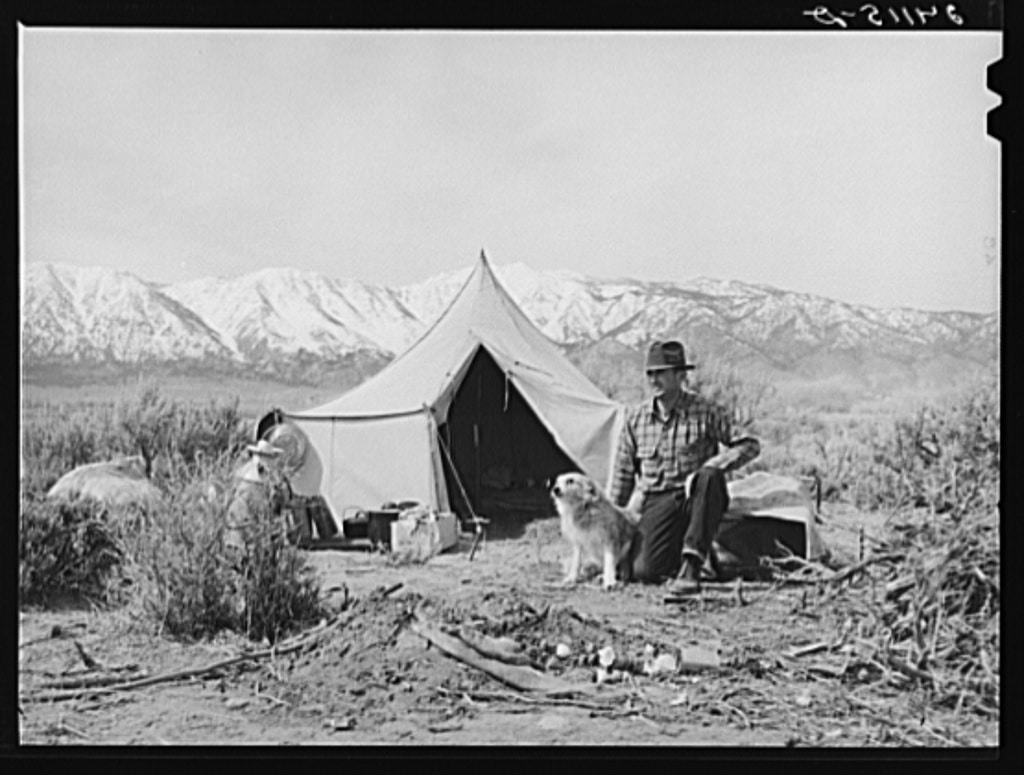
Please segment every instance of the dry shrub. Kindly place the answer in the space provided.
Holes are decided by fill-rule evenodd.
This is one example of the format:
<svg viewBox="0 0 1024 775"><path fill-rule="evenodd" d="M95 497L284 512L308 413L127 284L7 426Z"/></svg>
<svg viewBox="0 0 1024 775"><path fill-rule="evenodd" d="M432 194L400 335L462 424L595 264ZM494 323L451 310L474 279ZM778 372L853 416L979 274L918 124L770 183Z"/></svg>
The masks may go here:
<svg viewBox="0 0 1024 775"><path fill-rule="evenodd" d="M893 669L906 687L925 686L935 704L986 714L999 712L1000 641L999 616L1000 609L998 515L972 512L956 523L946 515L927 515L923 519L901 522L887 551L904 553L901 563L889 565L883 601L869 606L870 614L862 635L874 645L874 657L885 666Z"/></svg>
<svg viewBox="0 0 1024 775"><path fill-rule="evenodd" d="M222 523L216 501L212 502L192 491L174 499L137 524L125 526L124 539L128 561L125 570L132 583L131 603L163 633L187 639L194 639L212 635L222 629L239 629L234 603L238 581L222 543Z"/></svg>
<svg viewBox="0 0 1024 775"><path fill-rule="evenodd" d="M78 406L64 404L36 406L24 425L22 436L22 454L24 466L23 490L43 494L65 473L83 464L109 460L116 457L137 454L142 456L146 475L165 488L176 477L193 473L203 459L210 460L239 453L247 441L245 423L240 414L238 399L187 403L172 400L163 395L158 384L152 381L141 381L109 405Z"/></svg>
<svg viewBox="0 0 1024 775"><path fill-rule="evenodd" d="M883 600L871 604L864 634L873 644L876 661L894 670L907 686L926 686L934 703L991 715L999 711L1000 642L999 442L999 408L995 386L981 384L946 406L926 407L895 422L890 433L875 439L873 465L866 475L886 473L871 492L873 501L893 509L885 553L898 559L881 564L888 572Z"/></svg>
<svg viewBox="0 0 1024 775"><path fill-rule="evenodd" d="M988 513L996 506L998 498L1000 449L1000 418L998 391L996 383L986 381L976 385L943 404L923 406L909 416L898 419L888 433L873 433L868 440L871 446L871 461L861 471L858 503L867 508L897 511L910 507L927 507L935 513L950 513L954 521L972 512Z"/></svg>
<svg viewBox="0 0 1024 775"><path fill-rule="evenodd" d="M202 638L227 627L260 639L274 640L321 613L319 588L303 555L286 541L281 523L265 514L242 556L233 556L224 544L225 515L232 495L232 466L246 441L244 424L238 414L238 401L184 404L164 398L155 382L142 382L111 408L98 407L47 411L35 420L23 435L23 454L27 475L22 482L23 498L19 571L22 602L44 601L59 593L89 594L106 603L125 602L162 631L180 638ZM147 472L165 493L164 503L150 510L106 510L83 503L71 505L45 501L43 495L62 473L79 465L133 452L142 455Z"/></svg>
<svg viewBox="0 0 1024 775"><path fill-rule="evenodd" d="M813 475L821 479L823 500L850 502L865 510L894 513L920 506L937 513L950 512L955 520L970 512L992 510L997 502L999 467L999 410L997 385L987 380L923 405L892 411L831 416L810 411L805 407L772 407L769 420L756 423L764 428L762 455L750 468L794 475Z"/></svg>
<svg viewBox="0 0 1024 775"><path fill-rule="evenodd" d="M115 425L110 407L98 406L89 408L48 404L37 408L35 417L24 424L21 438L24 475L21 488L27 492L42 494L46 492L62 475L82 464L104 460L130 452L130 448Z"/></svg>
<svg viewBox="0 0 1024 775"><path fill-rule="evenodd" d="M166 480L189 473L205 459L216 459L239 452L246 442L245 426L239 413L237 398L229 402L212 400L206 404L178 402L165 396L153 381L141 381L133 390L121 398L116 407L117 422L123 433L125 444L142 456L145 462L147 475ZM159 458L164 464L159 471L154 471L154 464Z"/></svg>
<svg viewBox="0 0 1024 775"><path fill-rule="evenodd" d="M29 494L22 494L19 526L19 600L21 604L52 604L62 599L86 599L96 602L105 603L109 577L122 559L122 552L104 507L92 500L49 500Z"/></svg>
<svg viewBox="0 0 1024 775"><path fill-rule="evenodd" d="M196 403L177 404L169 435L170 442L164 451L168 458L186 466L202 467L204 461L216 460L222 456L233 456L239 453L248 441L248 428L240 413L238 397L230 401L212 400L204 404Z"/></svg>
<svg viewBox="0 0 1024 775"><path fill-rule="evenodd" d="M304 555L288 541L286 524L267 507L258 510L254 515L253 526L248 532L245 549L240 559L242 589L244 598L242 613L244 631L251 639L275 642L306 623L317 621L324 613L323 600L318 582Z"/></svg>
<svg viewBox="0 0 1024 775"><path fill-rule="evenodd" d="M755 372L745 371L718 360L713 356L706 356L701 359L701 368L689 373L690 387L709 400L726 409L731 432L736 435L757 435L757 421L765 403L774 393L774 387L764 375Z"/></svg>
<svg viewBox="0 0 1024 775"><path fill-rule="evenodd" d="M118 402L116 409L116 420L129 442L144 459L146 477L152 476L154 457L168 444L176 407L174 402L162 394L155 383L140 382L134 394Z"/></svg>
<svg viewBox="0 0 1024 775"><path fill-rule="evenodd" d="M874 580L868 585L856 566L839 571L807 565L811 575L857 598L852 609L859 620L856 643L846 645L863 659L854 673L883 678L902 689L922 689L925 702L991 717L998 714L1000 677L999 405L996 385L984 381L961 393L886 420L845 425L841 433L823 424L810 439L817 443L814 464L841 496L852 497L860 506L889 512L888 533L877 541L881 553L866 558L865 573ZM849 587L836 577L854 581ZM839 639L847 640L849 629Z"/></svg>
<svg viewBox="0 0 1024 775"><path fill-rule="evenodd" d="M225 466L194 479L126 539L130 565L129 574L134 583L133 604L164 633L186 639L208 637L223 629L232 629L256 640L268 639L273 642L323 614L322 599L318 582L304 555L287 541L283 520L271 517L269 508L257 514L242 551L225 546L225 516L232 496L230 474Z"/></svg>

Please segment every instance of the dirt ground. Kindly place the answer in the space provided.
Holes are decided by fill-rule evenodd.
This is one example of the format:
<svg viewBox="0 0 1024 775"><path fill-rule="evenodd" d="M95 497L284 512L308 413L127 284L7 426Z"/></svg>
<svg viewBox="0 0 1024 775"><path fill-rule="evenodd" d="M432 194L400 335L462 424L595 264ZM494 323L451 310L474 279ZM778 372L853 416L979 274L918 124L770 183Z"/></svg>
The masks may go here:
<svg viewBox="0 0 1024 775"><path fill-rule="evenodd" d="M834 642L858 605L855 597L809 587L709 589L681 605L665 603L663 588L635 585L604 592L596 580L570 588L559 587L565 550L554 519L537 521L520 538L487 540L470 560L468 536L457 547L422 564L399 564L386 555L352 551L310 551L331 604L346 620L307 650L236 663L192 677L127 690L62 699L57 683L103 675L130 677L159 676L228 661L253 645L230 633L196 645L146 635L120 611L22 611L20 625L21 745L170 745L659 746L996 746L999 719L935 709L923 702L922 690L894 685L831 649L785 655L811 643ZM415 613L443 627L460 627L518 644L519 654L541 673L587 689L579 695L555 696L517 690L445 653L415 631ZM848 511L827 516L821 536L840 559L856 559L861 525L869 536L882 534L882 518ZM677 669L653 674L625 671L596 684L598 650L609 646L619 655L639 660L646 649L686 657Z"/></svg>

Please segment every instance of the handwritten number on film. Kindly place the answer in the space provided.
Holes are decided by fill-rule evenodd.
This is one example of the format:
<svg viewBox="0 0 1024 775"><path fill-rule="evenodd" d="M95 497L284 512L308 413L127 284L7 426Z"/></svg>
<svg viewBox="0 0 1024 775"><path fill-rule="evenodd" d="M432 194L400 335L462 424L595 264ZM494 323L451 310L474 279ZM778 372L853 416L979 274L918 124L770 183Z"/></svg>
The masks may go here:
<svg viewBox="0 0 1024 775"><path fill-rule="evenodd" d="M802 13L823 25L828 26L836 25L842 28L848 28L847 19L855 19L860 15L870 24L876 27L902 25L914 27L918 24L925 26L940 13L937 6L908 8L907 6L881 8L871 3L862 5L855 11L841 10L834 12L822 4ZM956 4L946 4L943 9L944 15L952 23L961 27L964 23L964 18L959 14Z"/></svg>
<svg viewBox="0 0 1024 775"><path fill-rule="evenodd" d="M986 236L984 240L984 244L986 260L986 264L990 265L994 263L997 257L996 248L997 242L994 236Z"/></svg>

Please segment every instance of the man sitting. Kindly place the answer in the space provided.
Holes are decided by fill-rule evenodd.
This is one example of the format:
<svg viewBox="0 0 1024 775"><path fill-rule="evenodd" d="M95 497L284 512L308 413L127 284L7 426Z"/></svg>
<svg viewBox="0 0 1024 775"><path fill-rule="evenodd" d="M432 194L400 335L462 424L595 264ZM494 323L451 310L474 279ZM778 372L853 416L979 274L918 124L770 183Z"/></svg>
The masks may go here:
<svg viewBox="0 0 1024 775"><path fill-rule="evenodd" d="M696 367L686 362L684 348L679 341L653 342L646 357L645 372L653 396L629 411L619 443L609 496L618 506L626 506L634 495L633 503L641 515L632 553L632 579L648 583L658 583L679 576L671 592L681 595L699 590L700 571L729 501L725 474L753 460L760 454L760 443L752 437L732 438L731 414L686 387L687 372Z"/></svg>

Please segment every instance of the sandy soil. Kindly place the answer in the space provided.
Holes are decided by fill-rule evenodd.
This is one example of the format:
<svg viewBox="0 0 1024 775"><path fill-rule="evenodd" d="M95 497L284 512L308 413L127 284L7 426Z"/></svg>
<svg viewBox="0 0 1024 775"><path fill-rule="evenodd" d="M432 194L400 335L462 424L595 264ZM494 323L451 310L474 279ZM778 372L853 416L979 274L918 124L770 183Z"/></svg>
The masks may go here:
<svg viewBox="0 0 1024 775"><path fill-rule="evenodd" d="M821 641L833 642L858 603L854 598L806 588L748 588L740 600L734 589L708 590L682 605L666 604L663 588L634 585L606 592L594 581L571 588L558 587L565 551L554 520L541 520L518 539L488 540L470 561L467 542L422 564L398 564L383 554L318 550L309 554L335 609L353 614L350 622L322 639L316 649L227 666L214 675L71 699L40 701L49 682L109 674L154 676L215 664L253 646L230 634L196 645L146 635L120 612L23 611L20 626L21 744L109 745L252 744L511 746L822 746L997 745L998 719L985 720L928 708L915 690L895 686L833 652L786 658L785 651ZM485 634L513 639L542 672L589 688L583 698L553 698L517 691L433 647L410 626L416 610L441 625L468 625ZM666 652L697 648L721 661L720 667L647 675L626 673L621 680L595 685L595 651L610 644L621 655L639 659L647 645ZM861 524L869 536L881 533L881 517L845 511L829 516L822 535L840 557L856 559ZM87 669L74 641L100 666ZM553 656L558 643L572 650L567 659ZM380 591L402 585L386 597Z"/></svg>

